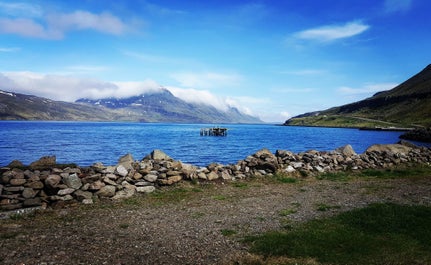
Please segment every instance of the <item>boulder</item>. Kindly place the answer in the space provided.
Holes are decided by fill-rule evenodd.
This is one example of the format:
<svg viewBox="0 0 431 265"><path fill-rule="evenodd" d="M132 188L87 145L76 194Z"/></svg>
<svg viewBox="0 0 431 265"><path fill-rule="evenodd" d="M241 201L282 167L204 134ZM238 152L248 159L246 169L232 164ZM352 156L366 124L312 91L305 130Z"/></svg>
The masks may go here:
<svg viewBox="0 0 431 265"><path fill-rule="evenodd" d="M148 174L144 176L144 180L148 181L149 182L155 182L158 178L158 176L154 174Z"/></svg>
<svg viewBox="0 0 431 265"><path fill-rule="evenodd" d="M45 156L43 157L42 157L38 160L31 163L30 166L31 169L43 169L53 167L55 164L56 166L56 156Z"/></svg>
<svg viewBox="0 0 431 265"><path fill-rule="evenodd" d="M218 179L219 177L219 176L216 172L210 171L212 172L209 172L206 176L207 179L211 181L212 180Z"/></svg>
<svg viewBox="0 0 431 265"><path fill-rule="evenodd" d="M336 149L335 148L335 152L339 153L347 157L351 157L352 156L357 155L353 148L350 144L343 146Z"/></svg>
<svg viewBox="0 0 431 265"><path fill-rule="evenodd" d="M137 187L136 191L139 193L151 193L155 191L157 189L153 186L140 186L142 187Z"/></svg>
<svg viewBox="0 0 431 265"><path fill-rule="evenodd" d="M63 183L67 185L70 188L75 189L75 190L80 188L82 185L82 183L80 179L77 174L73 174L63 177Z"/></svg>
<svg viewBox="0 0 431 265"><path fill-rule="evenodd" d="M123 177L126 177L128 175L128 171L126 167L124 165L120 165L116 168L116 172L119 173L117 174Z"/></svg>
<svg viewBox="0 0 431 265"><path fill-rule="evenodd" d="M178 182L182 180L182 177L178 175L174 176L171 176L166 179L161 179L159 180L160 184L165 185L171 185Z"/></svg>
<svg viewBox="0 0 431 265"><path fill-rule="evenodd" d="M23 192L22 193L22 197L25 199L34 198L36 195L38 193L31 188L24 188Z"/></svg>
<svg viewBox="0 0 431 265"><path fill-rule="evenodd" d="M114 200L126 199L131 197L135 195L136 191L136 187L132 185L128 184L130 185L126 185L124 189L117 192L112 198Z"/></svg>
<svg viewBox="0 0 431 265"><path fill-rule="evenodd" d="M93 195L92 193L87 191L78 190L73 193L75 194L73 194L78 201L82 202L87 199L92 199Z"/></svg>
<svg viewBox="0 0 431 265"><path fill-rule="evenodd" d="M404 154L408 154L412 148L404 145L398 144L387 144L385 145L381 144L377 144L369 147L366 151L367 152L389 152L394 154L398 154L400 153Z"/></svg>
<svg viewBox="0 0 431 265"><path fill-rule="evenodd" d="M75 189L71 188L65 188L67 189L62 189L57 192L57 195L62 196L68 195L73 193L74 191L75 193Z"/></svg>
<svg viewBox="0 0 431 265"><path fill-rule="evenodd" d="M115 194L116 188L116 187L111 185L107 185L103 187L96 193L96 194L101 197L113 197L116 193Z"/></svg>
<svg viewBox="0 0 431 265"><path fill-rule="evenodd" d="M16 178L12 179L9 181L10 185L15 186L19 186L24 185L27 181L24 179L14 179Z"/></svg>
<svg viewBox="0 0 431 265"><path fill-rule="evenodd" d="M47 187L48 188L55 188L59 185L61 180L61 176L57 175L49 175L45 180L45 184Z"/></svg>
<svg viewBox="0 0 431 265"><path fill-rule="evenodd" d="M154 149L156 150L153 150L149 156L150 159L157 160L172 160L172 158L167 155L167 154L162 151L158 149Z"/></svg>
<svg viewBox="0 0 431 265"><path fill-rule="evenodd" d="M118 165L120 165L124 166L127 170L131 170L133 167L134 160L133 156L129 153L121 157L118 162Z"/></svg>
<svg viewBox="0 0 431 265"><path fill-rule="evenodd" d="M7 167L12 168L21 168L25 166L21 161L17 160L13 160Z"/></svg>

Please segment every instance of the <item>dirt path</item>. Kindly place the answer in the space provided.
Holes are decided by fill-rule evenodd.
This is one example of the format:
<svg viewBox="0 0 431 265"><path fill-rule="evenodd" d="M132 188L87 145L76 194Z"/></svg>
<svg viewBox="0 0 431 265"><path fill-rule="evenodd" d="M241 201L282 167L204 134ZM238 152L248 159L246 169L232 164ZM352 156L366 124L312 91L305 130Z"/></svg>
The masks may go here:
<svg viewBox="0 0 431 265"><path fill-rule="evenodd" d="M231 184L195 184L185 183L168 191L115 203L106 202L91 206L77 206L64 209L46 211L34 216L12 220L0 220L0 263L5 264L228 264L232 257L246 253L248 247L239 241L243 236L288 227L313 218L330 215L376 202L389 202L431 205L431 177L419 179L377 180L340 182L320 181L312 181L290 184L282 184L269 181L255 181Z"/></svg>

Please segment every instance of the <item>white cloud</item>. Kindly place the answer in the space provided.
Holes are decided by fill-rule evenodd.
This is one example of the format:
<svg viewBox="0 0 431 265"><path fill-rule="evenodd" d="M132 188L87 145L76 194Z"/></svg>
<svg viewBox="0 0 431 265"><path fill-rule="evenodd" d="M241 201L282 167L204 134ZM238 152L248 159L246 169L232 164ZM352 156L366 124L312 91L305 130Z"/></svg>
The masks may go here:
<svg viewBox="0 0 431 265"><path fill-rule="evenodd" d="M21 17L19 16L30 17L38 17L42 16L43 12L41 7L39 5L20 2L8 3L10 2L0 2L0 13L2 13L9 16L16 16Z"/></svg>
<svg viewBox="0 0 431 265"><path fill-rule="evenodd" d="M411 7L413 1L411 0L385 0L384 5L384 11L388 13L403 12L404 12L408 11Z"/></svg>
<svg viewBox="0 0 431 265"><path fill-rule="evenodd" d="M202 72L198 73L186 72L180 72L178 73L171 74L171 77L178 82L181 86L191 88L198 88L202 89L213 88L222 88L227 86L230 87L238 85L242 80L242 76L235 74L227 74L212 72Z"/></svg>
<svg viewBox="0 0 431 265"><path fill-rule="evenodd" d="M340 39L352 37L362 33L370 28L370 26L358 21L354 21L343 24L345 25L327 25L298 32L294 34L294 37L298 39L318 41L324 42L328 42Z"/></svg>
<svg viewBox="0 0 431 265"><path fill-rule="evenodd" d="M60 13L50 14L39 19L24 18L20 17L14 18L0 18L0 33L14 34L26 37L49 39L62 39L68 31L87 30L92 30L108 34L116 35L120 35L130 30L132 28L119 18L107 12L96 14L80 10L70 13Z"/></svg>
<svg viewBox="0 0 431 265"><path fill-rule="evenodd" d="M160 85L151 80L145 80L141 82L107 82L93 79L83 78L78 78L69 76L41 74L32 72L6 72L1 75L2 89L20 93L29 94L45 97L56 100L69 101L74 101L79 98L85 97L95 99L109 97L117 97L117 98L133 96L146 92L154 91L160 89Z"/></svg>
<svg viewBox="0 0 431 265"><path fill-rule="evenodd" d="M348 95L373 94L371 93L374 93L379 92L391 89L397 86L399 84L393 83L382 83L378 84L367 84L364 86L360 88L342 87L341 86L338 90L341 94Z"/></svg>
<svg viewBox="0 0 431 265"><path fill-rule="evenodd" d="M185 101L190 103L205 104L213 106L218 109L226 111L230 106L228 102L224 99L216 96L207 90L200 90L188 88L182 88L170 86L165 87L175 96Z"/></svg>
<svg viewBox="0 0 431 265"><path fill-rule="evenodd" d="M107 12L104 12L100 14L95 14L85 11L78 10L72 13L66 14L52 14L47 17L47 22L49 26L55 30L63 33L69 30L85 30L87 29L94 30L108 34L119 35L123 33L127 30L126 24L117 17Z"/></svg>
<svg viewBox="0 0 431 265"><path fill-rule="evenodd" d="M44 38L51 39L56 39L60 37L56 34L49 32L45 27L31 19L23 18L15 18L11 19L7 18L2 18L0 21L0 33L14 34L26 37Z"/></svg>

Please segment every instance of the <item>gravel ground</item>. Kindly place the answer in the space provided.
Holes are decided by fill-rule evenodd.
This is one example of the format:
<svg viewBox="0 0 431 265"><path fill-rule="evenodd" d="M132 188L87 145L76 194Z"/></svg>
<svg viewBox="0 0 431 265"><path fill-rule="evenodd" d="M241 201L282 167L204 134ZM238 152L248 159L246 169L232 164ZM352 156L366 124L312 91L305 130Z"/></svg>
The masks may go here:
<svg viewBox="0 0 431 265"><path fill-rule="evenodd" d="M100 202L92 206L74 205L59 209L48 210L25 217L17 217L6 220L0 220L0 263L5 264L233 264L232 260L247 253L247 246L240 241L244 236L272 230L282 229L310 219L332 215L338 212L365 206L374 202L392 202L404 204L418 204L431 205L431 177L426 178L385 180L355 180L340 182L309 180L291 184L285 184L264 180L255 180L247 182L231 183L192 184L187 182L151 195L136 197L120 202Z"/></svg>

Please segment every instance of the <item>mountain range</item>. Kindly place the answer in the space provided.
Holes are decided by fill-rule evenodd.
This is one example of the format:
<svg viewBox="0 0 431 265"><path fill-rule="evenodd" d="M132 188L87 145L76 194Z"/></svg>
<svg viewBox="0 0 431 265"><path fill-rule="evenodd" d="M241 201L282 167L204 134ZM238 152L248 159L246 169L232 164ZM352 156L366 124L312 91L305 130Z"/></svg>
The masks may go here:
<svg viewBox="0 0 431 265"><path fill-rule="evenodd" d="M174 96L168 89L161 88L157 91L149 92L136 96L125 98L113 98L91 99L83 98L73 102L54 101L50 99L0 90L0 120L57 120L61 121L65 120L70 121L119 121L152 122L193 123L262 123L260 119L240 112L237 108L230 107L226 110L220 110L210 105L185 102L186 101Z"/></svg>
<svg viewBox="0 0 431 265"><path fill-rule="evenodd" d="M356 102L320 111L312 112L296 116L288 120L283 124L288 125L315 126L346 127L413 127L418 126L431 127L431 63L420 72L399 85L390 90L376 93L372 97Z"/></svg>

